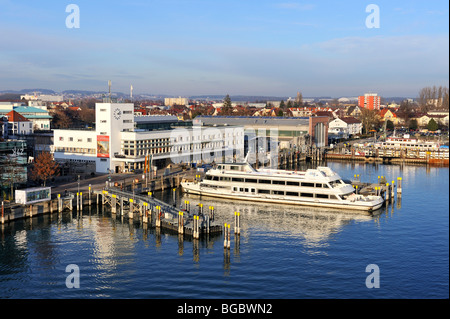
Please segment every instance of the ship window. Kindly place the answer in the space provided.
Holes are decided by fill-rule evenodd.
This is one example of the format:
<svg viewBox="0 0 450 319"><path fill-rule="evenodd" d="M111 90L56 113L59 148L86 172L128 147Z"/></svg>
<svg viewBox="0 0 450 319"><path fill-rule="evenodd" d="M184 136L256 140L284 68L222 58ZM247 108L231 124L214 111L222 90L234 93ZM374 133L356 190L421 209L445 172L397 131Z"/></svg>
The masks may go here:
<svg viewBox="0 0 450 319"><path fill-rule="evenodd" d="M245 188L245 192L248 192L249 191L248 188Z"/></svg>
<svg viewBox="0 0 450 319"><path fill-rule="evenodd" d="M325 194L316 194L316 196L314 197L319 198L328 199L329 197L329 195Z"/></svg>
<svg viewBox="0 0 450 319"><path fill-rule="evenodd" d="M316 187L319 188L325 187L322 185L324 184L319 183L316 183ZM326 187L326 184L325 185Z"/></svg>
<svg viewBox="0 0 450 319"><path fill-rule="evenodd" d="M244 188L240 188L240 192L243 192L244 190Z"/></svg>
<svg viewBox="0 0 450 319"><path fill-rule="evenodd" d="M245 179L245 182L248 183L257 183L257 180L255 179Z"/></svg>
<svg viewBox="0 0 450 319"><path fill-rule="evenodd" d="M291 186L299 186L299 182L288 181L287 180L286 185Z"/></svg>
<svg viewBox="0 0 450 319"><path fill-rule="evenodd" d="M235 182L242 182L245 180L242 178L232 178L232 181Z"/></svg>
<svg viewBox="0 0 450 319"><path fill-rule="evenodd" d="M271 184L271 180L259 180L259 183L270 184Z"/></svg>
<svg viewBox="0 0 450 319"><path fill-rule="evenodd" d="M261 189L257 191L259 192L257 193L264 194L270 194L270 190L265 190Z"/></svg>
<svg viewBox="0 0 450 319"><path fill-rule="evenodd" d="M286 192L286 195L289 196L298 196L298 192Z"/></svg>
<svg viewBox="0 0 450 319"><path fill-rule="evenodd" d="M230 170L239 170L239 166L230 166Z"/></svg>
<svg viewBox="0 0 450 319"><path fill-rule="evenodd" d="M220 180L223 181L229 181L232 179L229 177L220 177Z"/></svg>
<svg viewBox="0 0 450 319"><path fill-rule="evenodd" d="M281 185L285 185L285 181L274 180L273 179L272 184Z"/></svg>
<svg viewBox="0 0 450 319"><path fill-rule="evenodd" d="M313 197L313 194L311 193L301 193L301 195L299 196L306 197Z"/></svg>
<svg viewBox="0 0 450 319"><path fill-rule="evenodd" d="M211 180L215 181L219 181L219 177L217 176L213 176L213 179Z"/></svg>
<svg viewBox="0 0 450 319"><path fill-rule="evenodd" d="M275 195L284 195L284 191L282 191L274 190L273 193Z"/></svg>
<svg viewBox="0 0 450 319"><path fill-rule="evenodd" d="M206 178L206 180L212 180L212 176L207 175Z"/></svg>
<svg viewBox="0 0 450 319"><path fill-rule="evenodd" d="M307 187L314 187L314 183L309 183L305 182L300 184L302 185L300 186Z"/></svg>

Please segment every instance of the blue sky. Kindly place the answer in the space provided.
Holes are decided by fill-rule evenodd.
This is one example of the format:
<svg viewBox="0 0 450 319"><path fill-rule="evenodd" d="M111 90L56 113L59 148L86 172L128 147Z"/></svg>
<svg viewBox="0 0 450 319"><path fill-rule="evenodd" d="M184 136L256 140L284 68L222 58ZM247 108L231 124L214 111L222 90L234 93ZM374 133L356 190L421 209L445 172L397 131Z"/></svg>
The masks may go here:
<svg viewBox="0 0 450 319"><path fill-rule="evenodd" d="M60 91L68 89L107 90L107 82L111 79L115 91L128 92L131 83L135 93L186 95L210 94L294 96L298 90L305 96L355 96L368 92L376 92L383 96L416 96L422 87L436 85L449 86L449 10L447 1L313 1L237 0L217 1L212 0L94 1L23 1L0 0L0 90L31 88L46 88ZM378 5L380 12L380 28L367 28L365 24L367 16L366 6L372 3ZM78 5L80 12L80 28L67 28L65 23L68 14L65 10L70 3Z"/></svg>

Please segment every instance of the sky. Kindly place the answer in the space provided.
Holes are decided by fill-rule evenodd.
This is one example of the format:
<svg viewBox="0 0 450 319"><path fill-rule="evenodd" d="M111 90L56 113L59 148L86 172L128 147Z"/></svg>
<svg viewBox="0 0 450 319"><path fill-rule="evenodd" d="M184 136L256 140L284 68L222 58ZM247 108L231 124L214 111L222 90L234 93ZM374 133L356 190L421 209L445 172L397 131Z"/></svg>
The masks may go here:
<svg viewBox="0 0 450 319"><path fill-rule="evenodd" d="M128 93L132 84L134 93L165 94L177 96L226 94L235 95L294 96L300 91L304 97L323 96L339 97L360 95L371 92L387 97L399 96L416 97L422 87L437 85L449 86L449 1L434 0L430 1L354 1L226 0L163 0L95 1L73 0L68 1L0 0L0 91L33 88L51 89L59 92L70 89L100 91L108 91L108 80L112 81L112 91ZM79 28L70 28L74 12L65 8L74 3L79 9ZM374 3L379 9L379 27L370 28L375 12L365 8Z"/></svg>

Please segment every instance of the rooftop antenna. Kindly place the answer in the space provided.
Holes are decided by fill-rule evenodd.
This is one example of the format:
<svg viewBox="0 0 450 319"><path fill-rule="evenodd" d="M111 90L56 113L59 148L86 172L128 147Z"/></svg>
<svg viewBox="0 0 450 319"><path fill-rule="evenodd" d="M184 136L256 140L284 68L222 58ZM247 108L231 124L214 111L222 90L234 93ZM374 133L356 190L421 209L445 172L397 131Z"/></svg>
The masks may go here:
<svg viewBox="0 0 450 319"><path fill-rule="evenodd" d="M109 91L109 102L111 103L112 102L111 95L111 80L108 81Z"/></svg>

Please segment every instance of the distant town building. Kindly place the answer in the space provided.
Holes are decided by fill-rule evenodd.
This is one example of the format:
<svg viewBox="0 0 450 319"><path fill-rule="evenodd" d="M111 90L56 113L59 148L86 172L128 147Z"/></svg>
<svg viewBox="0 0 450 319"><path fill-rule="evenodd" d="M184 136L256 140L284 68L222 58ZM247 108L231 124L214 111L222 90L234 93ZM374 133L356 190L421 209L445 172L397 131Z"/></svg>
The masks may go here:
<svg viewBox="0 0 450 319"><path fill-rule="evenodd" d="M353 135L361 134L362 130L362 122L353 117L344 117L342 118L338 118L331 121L330 120L328 133L331 135L342 135L341 137L346 138Z"/></svg>
<svg viewBox="0 0 450 319"><path fill-rule="evenodd" d="M7 133L9 138L17 138L18 136L25 135L33 133L33 127L32 122L17 112L13 110L6 114L6 116L8 119L8 133Z"/></svg>
<svg viewBox="0 0 450 319"><path fill-rule="evenodd" d="M358 106L362 108L365 108L371 110L378 110L380 109L381 99L376 93L367 93L363 95L365 96L359 96L358 99Z"/></svg>
<svg viewBox="0 0 450 319"><path fill-rule="evenodd" d="M54 95L42 94L38 94L34 93L36 94L29 94L21 95L20 98L22 100L39 100L45 102L62 102L63 100L63 95Z"/></svg>
<svg viewBox="0 0 450 319"><path fill-rule="evenodd" d="M182 105L188 105L188 101L189 102L187 98L177 97L179 98L165 98L164 100L164 104L165 106Z"/></svg>

